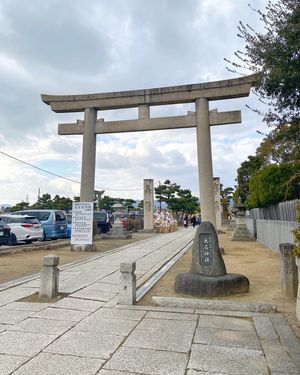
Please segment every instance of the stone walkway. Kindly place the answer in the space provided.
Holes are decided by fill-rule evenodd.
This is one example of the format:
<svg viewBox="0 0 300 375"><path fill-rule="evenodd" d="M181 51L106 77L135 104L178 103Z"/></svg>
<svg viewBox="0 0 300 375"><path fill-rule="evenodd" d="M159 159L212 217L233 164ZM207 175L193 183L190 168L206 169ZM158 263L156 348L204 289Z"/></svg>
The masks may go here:
<svg viewBox="0 0 300 375"><path fill-rule="evenodd" d="M9 283L0 285L0 375L30 375L93 375L181 375L262 374L283 375L300 374L300 343L281 314L271 314L236 312L206 311L193 308L182 308L143 306L117 306L119 271L120 262L136 261L139 286L186 245L194 237L194 230L190 228L173 233L156 236L61 268L60 292L70 293L67 297L54 304L17 302L21 298L28 296L38 291L39 279L35 276Z"/></svg>

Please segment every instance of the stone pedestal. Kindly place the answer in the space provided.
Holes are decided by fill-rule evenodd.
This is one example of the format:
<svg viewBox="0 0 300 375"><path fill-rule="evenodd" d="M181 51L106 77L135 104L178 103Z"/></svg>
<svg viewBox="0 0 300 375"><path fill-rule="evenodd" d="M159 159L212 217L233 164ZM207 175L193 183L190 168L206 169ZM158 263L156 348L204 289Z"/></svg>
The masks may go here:
<svg viewBox="0 0 300 375"><path fill-rule="evenodd" d="M112 226L112 227L108 233L107 234L107 238L116 239L130 239L132 238L132 234L128 233L124 227L122 223L122 222L117 220Z"/></svg>
<svg viewBox="0 0 300 375"><path fill-rule="evenodd" d="M71 251L84 252L93 252L98 250L94 244L87 244L85 245L71 245Z"/></svg>
<svg viewBox="0 0 300 375"><path fill-rule="evenodd" d="M232 241L255 241L255 239L251 234L246 225L244 221L244 218L237 218L237 223L232 235L231 238Z"/></svg>
<svg viewBox="0 0 300 375"><path fill-rule="evenodd" d="M298 288L296 304L296 317L300 322L300 256L296 256L296 264L298 272Z"/></svg>
<svg viewBox="0 0 300 375"><path fill-rule="evenodd" d="M209 222L202 222L197 229L192 251L193 252L191 268L189 273L177 273L175 280L175 292L202 297L207 297L224 296L241 292L248 292L249 288L249 281L245 276L237 274L227 274L225 264L223 260L219 245L216 231L213 225Z"/></svg>
<svg viewBox="0 0 300 375"><path fill-rule="evenodd" d="M121 273L119 287L119 304L122 305L131 305L135 304L136 300L136 276L135 274L136 264L137 263L134 262L130 263L121 263L120 266L120 271Z"/></svg>
<svg viewBox="0 0 300 375"><path fill-rule="evenodd" d="M281 286L283 295L285 298L292 299L296 297L297 295L298 280L297 269L294 256L293 255L293 244L287 243L283 243L279 245L281 265Z"/></svg>
<svg viewBox="0 0 300 375"><path fill-rule="evenodd" d="M40 279L40 285L39 298L54 298L58 296L59 276L59 270L57 266L59 263L59 257L51 254L44 257L43 260L43 268L41 272Z"/></svg>

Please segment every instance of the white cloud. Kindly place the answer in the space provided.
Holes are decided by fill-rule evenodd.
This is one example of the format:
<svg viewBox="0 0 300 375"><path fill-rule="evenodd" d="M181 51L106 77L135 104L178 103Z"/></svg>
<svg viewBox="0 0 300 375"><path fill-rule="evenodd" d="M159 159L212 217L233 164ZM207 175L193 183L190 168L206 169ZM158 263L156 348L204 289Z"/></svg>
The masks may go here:
<svg viewBox="0 0 300 375"><path fill-rule="evenodd" d="M236 36L238 20L247 21L256 28L260 25L258 17L245 3L232 0L134 0L125 2L121 0L86 1L78 0L55 0L23 2L16 0L2 0L0 7L0 130L0 151L42 168L75 180L80 180L82 136L58 136L56 124L84 118L82 113L60 114L54 113L41 101L40 93L71 94L116 91L193 83L234 77L226 69L223 57L231 58L235 50L242 45ZM96 187L107 187L106 194L142 199L142 178L152 178L156 181L170 179L198 195L197 154L195 129L148 132L97 136L97 147ZM262 138L256 134L256 130L267 131L258 116L244 107L246 103L254 103L252 98L235 100L210 103L211 108L218 107L220 111L242 109L243 125L232 125L212 128L214 173L220 176L225 185L233 186L237 166L253 152ZM31 203L36 200L38 188L44 193L72 196L79 194L79 185L39 171L0 154L1 176L0 203L17 203L28 196ZM150 114L155 117L185 114L189 110L194 110L194 104L182 104L174 106L153 107ZM108 120L137 118L137 109L98 112L98 116ZM253 7L264 7L268 0L252 0Z"/></svg>

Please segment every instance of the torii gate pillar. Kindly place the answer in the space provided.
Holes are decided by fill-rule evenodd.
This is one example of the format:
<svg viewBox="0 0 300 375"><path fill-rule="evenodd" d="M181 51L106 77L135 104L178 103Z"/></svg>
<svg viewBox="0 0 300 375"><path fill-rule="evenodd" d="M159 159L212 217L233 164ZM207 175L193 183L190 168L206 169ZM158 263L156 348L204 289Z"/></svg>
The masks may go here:
<svg viewBox="0 0 300 375"><path fill-rule="evenodd" d="M209 103L207 98L200 98L195 100L196 112L196 121L197 143L198 165L198 170L200 193L201 217L201 221L208 221L212 223L217 230L214 198L213 179L212 154L211 149L211 142L209 118Z"/></svg>
<svg viewBox="0 0 300 375"><path fill-rule="evenodd" d="M97 110L94 108L86 108L84 114L83 138L81 179L80 197L80 201L85 202L93 202L94 200L95 169L96 155L96 139L95 126L97 118Z"/></svg>

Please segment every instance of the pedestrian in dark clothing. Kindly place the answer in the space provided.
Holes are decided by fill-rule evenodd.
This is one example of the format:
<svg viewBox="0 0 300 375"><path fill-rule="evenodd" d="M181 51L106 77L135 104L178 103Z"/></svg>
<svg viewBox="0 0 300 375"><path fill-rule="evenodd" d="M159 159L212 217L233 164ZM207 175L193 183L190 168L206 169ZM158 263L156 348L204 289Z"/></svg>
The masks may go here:
<svg viewBox="0 0 300 375"><path fill-rule="evenodd" d="M194 214L191 219L191 222L194 228L196 225L196 218Z"/></svg>

